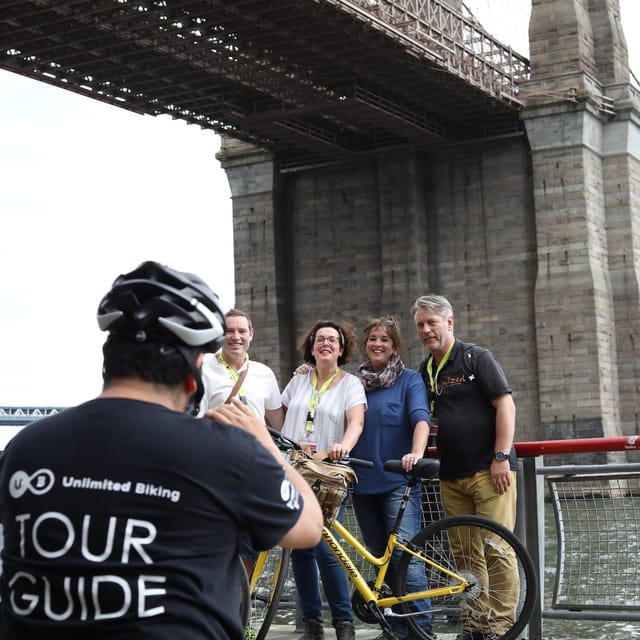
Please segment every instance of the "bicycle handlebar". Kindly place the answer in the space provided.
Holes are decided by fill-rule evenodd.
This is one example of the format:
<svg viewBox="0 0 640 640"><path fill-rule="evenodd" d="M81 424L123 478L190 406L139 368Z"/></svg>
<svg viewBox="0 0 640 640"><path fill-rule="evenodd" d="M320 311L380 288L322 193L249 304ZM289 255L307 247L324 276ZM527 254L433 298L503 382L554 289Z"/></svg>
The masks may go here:
<svg viewBox="0 0 640 640"><path fill-rule="evenodd" d="M272 428L267 426L267 428L273 440L281 451L300 450L302 449L299 444L288 438L278 431ZM357 466L365 468L373 468L373 461L345 456L342 460L334 461L337 464L347 464L351 466Z"/></svg>
<svg viewBox="0 0 640 640"><path fill-rule="evenodd" d="M299 445L285 436L280 432L268 426L267 425L267 429L275 443L281 451L288 451L292 449L300 450L301 448Z"/></svg>
<svg viewBox="0 0 640 640"><path fill-rule="evenodd" d="M437 477L440 465L438 460L435 460L427 458L422 458L417 461L412 469L408 472L403 470L401 460L395 459L385 461L383 467L385 471L417 477L425 479L429 479Z"/></svg>
<svg viewBox="0 0 640 640"><path fill-rule="evenodd" d="M350 456L346 456L341 460L337 463L343 462L348 464L352 466L357 466L365 468L373 468L373 462L369 460L354 458Z"/></svg>

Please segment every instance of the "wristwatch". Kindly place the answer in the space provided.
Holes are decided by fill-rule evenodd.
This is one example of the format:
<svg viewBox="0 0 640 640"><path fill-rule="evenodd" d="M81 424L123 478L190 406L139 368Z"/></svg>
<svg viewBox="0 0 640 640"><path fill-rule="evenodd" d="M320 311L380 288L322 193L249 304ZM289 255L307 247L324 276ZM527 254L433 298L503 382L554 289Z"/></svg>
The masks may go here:
<svg viewBox="0 0 640 640"><path fill-rule="evenodd" d="M501 451L498 451L493 454L494 459L501 462L506 460L510 457L505 453Z"/></svg>

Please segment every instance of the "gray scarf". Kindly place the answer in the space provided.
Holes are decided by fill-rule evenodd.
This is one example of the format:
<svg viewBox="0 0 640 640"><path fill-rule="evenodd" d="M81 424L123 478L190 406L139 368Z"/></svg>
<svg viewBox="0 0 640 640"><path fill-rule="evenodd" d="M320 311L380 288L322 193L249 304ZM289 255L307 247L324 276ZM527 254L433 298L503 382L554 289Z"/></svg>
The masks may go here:
<svg viewBox="0 0 640 640"><path fill-rule="evenodd" d="M370 392L382 388L388 388L394 385L396 381L405 368L405 366L398 353L393 353L386 367L382 370L378 372L374 372L371 368L371 364L369 360L366 361L358 367L357 375L363 384L366 392Z"/></svg>

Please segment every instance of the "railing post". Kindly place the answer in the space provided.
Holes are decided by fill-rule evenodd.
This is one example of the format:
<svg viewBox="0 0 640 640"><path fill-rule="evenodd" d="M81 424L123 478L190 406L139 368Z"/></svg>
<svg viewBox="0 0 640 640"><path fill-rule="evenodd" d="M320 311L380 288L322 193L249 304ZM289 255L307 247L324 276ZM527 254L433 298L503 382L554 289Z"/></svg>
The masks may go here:
<svg viewBox="0 0 640 640"><path fill-rule="evenodd" d="M544 601L544 543L544 493L543 478L537 473L537 469L543 465L540 457L522 458L521 461L523 470L518 485L517 523L517 533L523 539L535 566L538 580L538 595L528 627L529 631L528 640L543 640L542 606Z"/></svg>

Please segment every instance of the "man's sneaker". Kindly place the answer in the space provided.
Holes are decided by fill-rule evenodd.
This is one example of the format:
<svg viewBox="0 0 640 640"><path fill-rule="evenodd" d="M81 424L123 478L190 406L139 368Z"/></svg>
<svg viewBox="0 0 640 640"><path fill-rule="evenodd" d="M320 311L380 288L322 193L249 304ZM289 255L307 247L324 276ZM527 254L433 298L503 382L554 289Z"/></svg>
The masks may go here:
<svg viewBox="0 0 640 640"><path fill-rule="evenodd" d="M316 620L311 619L307 620L304 620L304 633L300 640L324 640L324 631L322 623Z"/></svg>
<svg viewBox="0 0 640 640"><path fill-rule="evenodd" d="M463 633L457 635L455 640L499 640L499 636L495 633L491 631L485 632L473 632L465 630Z"/></svg>
<svg viewBox="0 0 640 640"><path fill-rule="evenodd" d="M355 640L355 627L353 621L343 621L335 623L336 640Z"/></svg>

